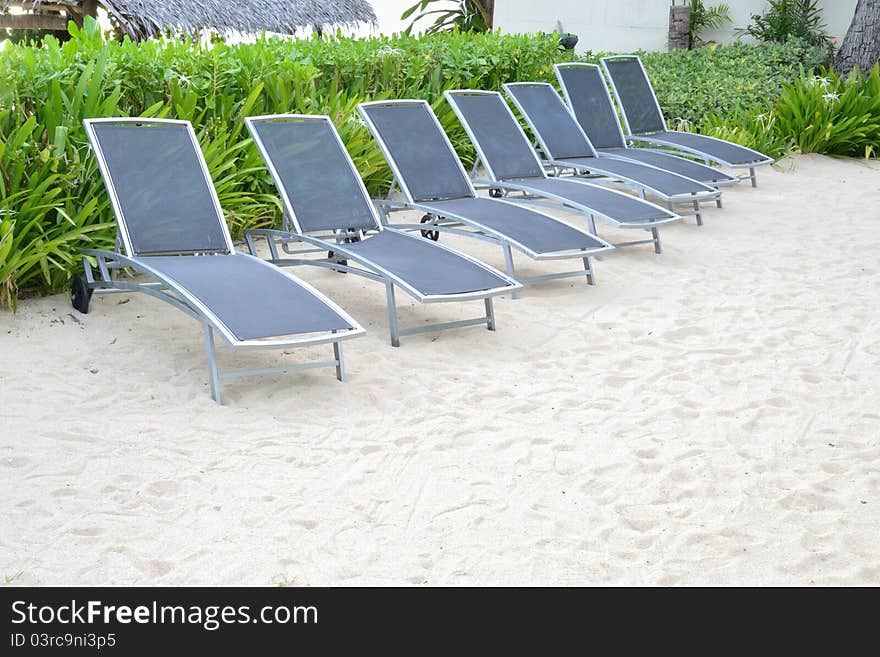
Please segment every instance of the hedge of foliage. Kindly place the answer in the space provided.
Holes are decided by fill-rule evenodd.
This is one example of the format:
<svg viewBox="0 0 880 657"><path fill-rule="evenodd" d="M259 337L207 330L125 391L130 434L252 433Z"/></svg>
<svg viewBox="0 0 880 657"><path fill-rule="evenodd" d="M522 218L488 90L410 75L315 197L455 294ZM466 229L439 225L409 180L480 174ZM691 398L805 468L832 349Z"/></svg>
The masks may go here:
<svg viewBox="0 0 880 657"><path fill-rule="evenodd" d="M809 71L824 63L824 55L815 48L797 40L784 44L765 44L758 46L736 43L726 46L709 46L692 50L677 50L666 52L639 53L651 80L661 106L671 127L698 131L706 117L713 114L724 116L735 112L738 108L765 105L778 97L784 87L792 83L801 76L803 70ZM589 53L578 58L583 61L597 62L600 56Z"/></svg>
<svg viewBox="0 0 880 657"><path fill-rule="evenodd" d="M96 23L88 20L83 30L72 29L72 39L62 44L50 36L34 46L7 43L0 53L0 304L13 307L18 296L62 290L80 267L78 252L83 246L112 247L115 232L111 210L82 126L83 118L126 115L189 119L195 126L234 236L246 228L274 225L280 218L272 184L242 122L245 115L292 112L327 114L334 120L370 191L377 195L389 184L390 172L364 126L356 119L355 104L364 100L401 96L430 100L465 162L472 162L473 150L441 94L445 88L499 89L503 82L521 80L555 80L552 63L572 56L559 50L555 37L447 33L421 39L405 36L364 39L263 39L251 44L200 46L189 41L105 42ZM737 107L778 97L783 87L796 79L805 54L798 46L751 47L738 45L669 54L645 54L645 60L669 120L683 119L696 130L712 112L710 130L718 129L720 116L731 115L735 124Z"/></svg>
<svg viewBox="0 0 880 657"><path fill-rule="evenodd" d="M446 126L456 127L454 116L441 99L444 87L498 88L505 81L547 77L558 50L553 37L448 34L424 40L406 37L354 40L301 40L265 39L253 44L200 46L189 41L105 42L96 23L90 21L63 45L49 36L37 47L9 44L0 52L0 304L13 306L17 296L60 290L79 267L77 251L87 245L111 247L114 233L112 213L82 126L83 118L121 115L181 118L194 122L232 231L238 236L244 228L272 225L280 214L263 162L249 141L242 120L247 115L284 112L320 113L331 115L373 194L390 182L384 160L364 127L354 118L358 101L389 97L419 97L432 101ZM455 131L456 143L468 155L467 141L460 129Z"/></svg>

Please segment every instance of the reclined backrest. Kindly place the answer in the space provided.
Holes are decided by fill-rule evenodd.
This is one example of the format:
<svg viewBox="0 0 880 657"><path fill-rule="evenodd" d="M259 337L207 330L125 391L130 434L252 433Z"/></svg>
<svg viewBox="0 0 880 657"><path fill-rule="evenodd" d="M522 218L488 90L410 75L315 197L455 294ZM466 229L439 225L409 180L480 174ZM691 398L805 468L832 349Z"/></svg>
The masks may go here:
<svg viewBox="0 0 880 657"><path fill-rule="evenodd" d="M120 230L122 240L129 255L213 252L232 252L233 248L218 199L192 126L188 122L140 118L124 119L87 119L84 123L103 175Z"/></svg>
<svg viewBox="0 0 880 657"><path fill-rule="evenodd" d="M667 128L652 87L638 57L634 56L618 56L601 59L601 63L612 84L630 133L639 134L662 131Z"/></svg>
<svg viewBox="0 0 880 657"><path fill-rule="evenodd" d="M402 101L381 101L359 104L358 109L380 146L402 185L408 192L413 201L444 200L474 197L474 191L456 153L428 104L423 101L406 100Z"/></svg>
<svg viewBox="0 0 880 657"><path fill-rule="evenodd" d="M548 159L561 159L581 157L594 157L597 153L557 92L547 83L524 82L503 84L505 91L509 94L537 137Z"/></svg>
<svg viewBox="0 0 880 657"><path fill-rule="evenodd" d="M246 123L269 169L296 230L302 232L342 229L366 229L378 227L379 223L362 181L331 120L325 116L277 115L262 117L247 117Z"/></svg>
<svg viewBox="0 0 880 657"><path fill-rule="evenodd" d="M507 180L517 178L545 177L545 173L536 154L523 130L500 93L485 91L460 90L443 92L464 125L476 148L484 165L494 180Z"/></svg>
<svg viewBox="0 0 880 657"><path fill-rule="evenodd" d="M587 134L594 147L598 149L607 148L621 148L626 146L614 106L603 76L598 66L593 64L572 63L555 65L557 76L568 104L577 121Z"/></svg>

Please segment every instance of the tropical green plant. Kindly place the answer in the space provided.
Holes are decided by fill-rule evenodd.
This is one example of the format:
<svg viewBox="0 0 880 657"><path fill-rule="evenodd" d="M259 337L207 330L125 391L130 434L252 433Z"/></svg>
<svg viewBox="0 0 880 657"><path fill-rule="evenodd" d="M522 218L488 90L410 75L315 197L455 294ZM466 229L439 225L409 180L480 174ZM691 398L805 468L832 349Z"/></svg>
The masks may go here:
<svg viewBox="0 0 880 657"><path fill-rule="evenodd" d="M820 75L804 77L782 91L774 109L778 133L784 138L791 141L795 150L804 153L823 153L833 155L876 157L880 146L880 63L867 76L855 69L846 79L829 70Z"/></svg>
<svg viewBox="0 0 880 657"><path fill-rule="evenodd" d="M769 6L762 14L752 14L750 26L737 31L741 34L747 34L762 42L783 43L792 38L800 38L813 45L822 46L830 45L825 31L826 27L817 0L769 0Z"/></svg>
<svg viewBox="0 0 880 657"><path fill-rule="evenodd" d="M736 143L756 150L776 159L783 157L791 150L792 144L780 134L776 122L776 118L771 108L764 106L757 106L749 108L738 106L724 116L714 114L707 116L702 125L700 133Z"/></svg>
<svg viewBox="0 0 880 657"><path fill-rule="evenodd" d="M715 30L720 28L732 21L730 14L730 7L724 3L720 3L710 7L706 7L702 0L690 0L691 14L690 12L689 46L691 49L701 41L700 35L705 29Z"/></svg>
<svg viewBox="0 0 880 657"><path fill-rule="evenodd" d="M115 235L112 212L82 125L83 118L107 116L151 116L188 119L193 122L235 239L249 227L279 225L280 210L271 179L242 122L246 115L293 112L329 114L372 195L384 195L392 177L385 160L356 112L357 102L385 98L421 98L430 102L466 165L474 160L473 148L441 93L448 88L499 89L504 82L520 80L556 81L552 64L575 57L570 51L559 52L557 35L534 36L443 32L426 39L403 35L365 39L330 37L295 40L263 37L254 43L201 45L188 40L106 41L94 21L88 20L82 28L71 27L71 39L64 44L49 36L37 45L7 44L0 53L0 304L14 306L17 297L60 290L79 269L82 246L112 247ZM714 46L671 53L641 53L668 119L685 121L693 130L730 130L744 144L750 139L779 139L778 153L788 148L826 148L863 154L872 138L872 119L846 129L868 126L847 145L839 132L813 146L790 137L800 130L810 136L809 122L796 124L791 99L771 110L785 88L797 80L810 47L797 39L784 44ZM854 80L862 96L878 96L876 77ZM846 111L857 111L868 101L839 93ZM772 117L772 130L761 130L755 112ZM593 62L600 54L584 53L581 58ZM835 126L844 119L835 113Z"/></svg>
<svg viewBox="0 0 880 657"><path fill-rule="evenodd" d="M404 32L409 35L413 30L416 23L425 18L434 17L434 22L425 29L425 34L432 34L446 30L456 29L462 32L484 32L490 29L492 22L491 12L478 0L459 0L453 3L448 0L420 0L405 10L401 16L401 20L405 20L417 12ZM436 9L428 9L439 5L443 5Z"/></svg>
<svg viewBox="0 0 880 657"><path fill-rule="evenodd" d="M795 44L764 44L756 47L743 43L736 43L726 46L713 45L692 50L675 50L668 52L639 53L650 77L667 120L673 123L681 121L697 131L708 115L726 116L741 106L749 107L772 103L785 85L792 82L800 76L804 45L799 42ZM591 53L578 58L583 61L596 61L599 56Z"/></svg>
<svg viewBox="0 0 880 657"><path fill-rule="evenodd" d="M0 304L14 308L19 294L35 290L56 291L68 283L68 272L78 266L77 250L95 243L106 246L112 243L107 234L109 224L93 223L94 214L101 212L106 201L94 196L80 205L75 194L76 181L63 176L64 160L68 155L67 130L61 126L56 127L52 144L38 144L37 121L33 115L16 128L8 128L10 111L4 109L0 114L0 230Z"/></svg>
<svg viewBox="0 0 880 657"><path fill-rule="evenodd" d="M855 71L844 79L831 71L823 71L818 75L805 75L784 88L772 106L762 105L747 109L741 107L726 116L709 116L702 127L704 133L737 142L778 158L788 152L816 153L871 158L878 158L880 146L880 65L876 65L867 76Z"/></svg>
<svg viewBox="0 0 880 657"><path fill-rule="evenodd" d="M82 28L71 25L71 39L63 44L50 35L39 44L7 44L0 53L0 304L14 307L17 297L63 289L81 266L79 251L85 246L112 247L115 233L110 206L82 126L83 118L120 115L180 118L193 122L234 237L251 227L277 225L281 213L272 181L242 122L248 114L292 112L329 114L372 194L380 195L389 187L391 176L382 154L355 112L360 101L392 97L411 97L429 99L465 159L473 159L473 150L442 95L445 88L473 86L498 90L503 82L520 79L549 79L559 49L556 37L447 32L426 40L404 35L366 39L331 37L294 40L267 37L254 43L201 45L188 40L106 41L95 22L88 19Z"/></svg>

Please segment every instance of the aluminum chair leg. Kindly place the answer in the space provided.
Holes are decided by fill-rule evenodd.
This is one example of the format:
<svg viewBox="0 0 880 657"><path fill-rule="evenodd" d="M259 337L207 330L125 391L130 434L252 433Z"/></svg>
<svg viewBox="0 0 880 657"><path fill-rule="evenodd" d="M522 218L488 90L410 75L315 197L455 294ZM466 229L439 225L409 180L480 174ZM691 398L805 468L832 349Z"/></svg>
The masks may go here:
<svg viewBox="0 0 880 657"><path fill-rule="evenodd" d="M693 200L693 205L695 212L696 221L698 226L703 226L702 213L700 207L699 201Z"/></svg>
<svg viewBox="0 0 880 657"><path fill-rule="evenodd" d="M253 238L249 233L245 233L245 239L249 254L255 256L257 255L256 247Z"/></svg>
<svg viewBox="0 0 880 657"><path fill-rule="evenodd" d="M750 167L749 171L750 171L751 186L754 188L757 187L757 181L755 169L754 167Z"/></svg>
<svg viewBox="0 0 880 657"><path fill-rule="evenodd" d="M333 343L333 349L336 366L336 377L341 382L345 382L345 370L344 361L343 346L341 341L337 341ZM335 334L339 331L333 329L332 333Z"/></svg>
<svg viewBox="0 0 880 657"><path fill-rule="evenodd" d="M393 347L400 347L400 337L397 319L395 295L392 282L388 281L386 284L386 291L390 332L391 336L391 343Z"/></svg>
<svg viewBox="0 0 880 657"><path fill-rule="evenodd" d="M596 284L595 276L594 271L592 267L591 258L588 256L583 258L584 268L587 273L586 277L588 285L595 286Z"/></svg>
<svg viewBox="0 0 880 657"><path fill-rule="evenodd" d="M512 251L509 243L503 243L502 247L504 252L507 274L512 278L516 278ZM520 296L519 291L512 291L512 298L517 300Z"/></svg>
<svg viewBox="0 0 880 657"><path fill-rule="evenodd" d="M660 239L659 229L655 227L651 229L654 245L655 253L659 255L663 253L661 238Z"/></svg>
<svg viewBox="0 0 880 657"><path fill-rule="evenodd" d="M487 323L487 329L490 331L496 331L496 323L495 319L493 299L491 297L487 297L484 301L486 313Z"/></svg>
<svg viewBox="0 0 880 657"><path fill-rule="evenodd" d="M211 325L205 324L204 326L205 342L212 393L214 400L218 406L222 404L219 373L217 368L215 346L213 332Z"/></svg>

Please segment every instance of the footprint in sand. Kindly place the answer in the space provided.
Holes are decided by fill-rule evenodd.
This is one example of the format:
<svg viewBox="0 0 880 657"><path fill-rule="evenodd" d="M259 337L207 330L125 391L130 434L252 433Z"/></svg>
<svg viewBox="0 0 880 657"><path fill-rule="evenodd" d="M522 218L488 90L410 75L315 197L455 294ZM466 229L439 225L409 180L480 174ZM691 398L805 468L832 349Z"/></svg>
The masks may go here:
<svg viewBox="0 0 880 657"><path fill-rule="evenodd" d="M156 496L162 496L173 495L177 493L180 485L175 481L169 480L161 480L152 483L147 488L147 493Z"/></svg>

